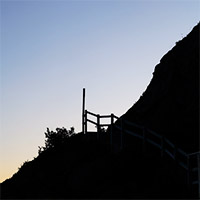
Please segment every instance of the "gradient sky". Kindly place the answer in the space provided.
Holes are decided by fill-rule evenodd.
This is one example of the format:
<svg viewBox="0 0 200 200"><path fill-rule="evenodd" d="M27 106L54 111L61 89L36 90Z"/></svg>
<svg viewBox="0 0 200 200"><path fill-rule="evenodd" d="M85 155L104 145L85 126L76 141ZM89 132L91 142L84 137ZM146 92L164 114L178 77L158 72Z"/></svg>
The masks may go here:
<svg viewBox="0 0 200 200"><path fill-rule="evenodd" d="M138 99L150 82L156 64L158 64L162 56L166 53L180 40L188 34L199 21L200 17L200 1L196 0L134 1L136 0L90 1L51 0L19 1L1 0L1 87L1 119L0 152L0 182L12 176L24 161L31 160L37 156L38 146L44 145L44 133L47 127L53 130L57 127L64 127L68 129L74 125L76 132L81 131L82 88L86 87L86 106L88 110L102 114L108 114L113 113L119 116L126 112Z"/></svg>

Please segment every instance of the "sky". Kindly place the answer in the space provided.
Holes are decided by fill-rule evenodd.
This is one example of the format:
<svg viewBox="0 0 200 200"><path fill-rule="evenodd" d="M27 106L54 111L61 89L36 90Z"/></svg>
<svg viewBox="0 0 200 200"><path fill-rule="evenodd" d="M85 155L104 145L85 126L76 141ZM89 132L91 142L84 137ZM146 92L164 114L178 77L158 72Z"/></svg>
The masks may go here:
<svg viewBox="0 0 200 200"><path fill-rule="evenodd" d="M188 34L199 21L200 17L200 0L194 0L115 0L98 0L94 1L76 0L28 0L24 1L16 0L0 0L0 23L1 27L0 38L0 106L0 182L12 176L25 161L31 160L38 155L38 146L44 146L44 133L47 127L54 131L58 127L64 127L68 129L74 125L76 133L81 131L82 97L82 89L86 87L86 108L94 113L105 114L113 113L118 116L124 114L139 98L145 90L151 79L155 67L163 56L180 40Z"/></svg>

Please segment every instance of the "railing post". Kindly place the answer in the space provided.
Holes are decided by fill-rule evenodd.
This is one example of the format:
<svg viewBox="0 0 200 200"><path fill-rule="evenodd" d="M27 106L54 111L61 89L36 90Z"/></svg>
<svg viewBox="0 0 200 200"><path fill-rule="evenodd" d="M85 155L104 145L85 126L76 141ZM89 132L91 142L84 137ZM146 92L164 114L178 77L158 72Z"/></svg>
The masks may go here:
<svg viewBox="0 0 200 200"><path fill-rule="evenodd" d="M125 132L124 131L124 122L123 118L120 119L121 127L121 151L123 149L124 137Z"/></svg>
<svg viewBox="0 0 200 200"><path fill-rule="evenodd" d="M165 139L163 134L161 140L161 156L163 159L165 149L164 148L164 143Z"/></svg>
<svg viewBox="0 0 200 200"><path fill-rule="evenodd" d="M144 126L143 128L143 153L147 152L146 151L146 130Z"/></svg>
<svg viewBox="0 0 200 200"><path fill-rule="evenodd" d="M85 110L85 117L84 121L85 127L84 134L88 133L87 132L87 110Z"/></svg>
<svg viewBox="0 0 200 200"><path fill-rule="evenodd" d="M189 192L191 192L191 179L190 174L191 168L190 161L190 157L191 156L187 155L187 183Z"/></svg>
<svg viewBox="0 0 200 200"><path fill-rule="evenodd" d="M113 140L112 142L113 137L112 139L113 135L113 130L114 118L114 114L111 114L111 127L110 140L111 152L112 150L112 144Z"/></svg>
<svg viewBox="0 0 200 200"><path fill-rule="evenodd" d="M99 140L100 128L100 115L98 113L97 118L97 140Z"/></svg>
<svg viewBox="0 0 200 200"><path fill-rule="evenodd" d="M178 161L177 158L177 146L175 142L174 151L174 158L176 165Z"/></svg>
<svg viewBox="0 0 200 200"><path fill-rule="evenodd" d="M84 131L85 127L84 128L85 124L85 88L83 88L83 101L82 114L82 131L84 134L85 129Z"/></svg>
<svg viewBox="0 0 200 200"><path fill-rule="evenodd" d="M197 162L198 172L198 195L200 200L200 151L197 155L197 160L198 164Z"/></svg>

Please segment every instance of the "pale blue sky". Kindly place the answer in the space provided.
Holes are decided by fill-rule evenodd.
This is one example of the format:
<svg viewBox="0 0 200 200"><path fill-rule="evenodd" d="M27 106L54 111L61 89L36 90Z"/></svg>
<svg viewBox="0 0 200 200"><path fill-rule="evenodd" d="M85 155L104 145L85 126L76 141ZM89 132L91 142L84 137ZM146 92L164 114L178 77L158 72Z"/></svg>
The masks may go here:
<svg viewBox="0 0 200 200"><path fill-rule="evenodd" d="M77 132L81 130L82 87L86 87L86 103L89 110L103 114L108 114L112 112L119 116L128 110L138 99L150 82L155 65L159 63L162 56L174 46L176 42L186 36L199 21L200 5L198 0L178 1L136 1L132 0L114 1L56 1L52 0L22 1L3 1L1 3L1 136L0 140L1 144L0 151L1 160L0 171L0 182L6 178L11 176L24 161L37 156L38 146L44 144L44 132L48 126L51 130L63 126L67 128L74 126Z"/></svg>

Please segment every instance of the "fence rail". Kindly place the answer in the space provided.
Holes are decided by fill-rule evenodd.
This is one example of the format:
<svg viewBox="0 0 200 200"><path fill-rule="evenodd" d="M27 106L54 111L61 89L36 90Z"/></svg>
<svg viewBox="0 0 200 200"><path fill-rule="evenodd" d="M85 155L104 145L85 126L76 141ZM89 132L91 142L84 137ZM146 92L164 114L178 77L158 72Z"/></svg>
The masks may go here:
<svg viewBox="0 0 200 200"><path fill-rule="evenodd" d="M88 133L87 126L87 122L94 124L97 128L97 140L99 137L99 135L101 131L101 127L107 126L106 127L110 126L111 128L110 139L110 144L112 147L113 141L113 128L117 128L121 133L121 139L120 143L121 145L121 149L124 145L123 134L124 133L131 135L140 139L143 140L143 145L145 149L146 142L150 143L156 147L161 150L161 155L162 157L165 153L174 160L182 167L186 170L187 174L187 181L189 186L198 184L199 198L200 196L200 152L196 152L188 154L181 149L179 148L168 139L166 137L155 132L135 123L128 121L118 117L113 114L109 115L101 115L93 113L89 111L85 110L83 124L84 129L84 133ZM142 134L140 134L136 131L128 130L128 127L124 128L124 125L126 125L139 129ZM102 118L110 118L110 123L108 124L102 124L101 121ZM191 173L197 173L196 180L191 180ZM195 166L191 166L191 158L195 158L196 160L196 164ZM96 122L91 120L92 119L88 119L88 115L90 115L97 118ZM114 124L115 120L119 120L120 118L120 125ZM154 139L148 137L150 136L150 135L159 140L159 142ZM177 158L178 154L182 156L181 160Z"/></svg>

